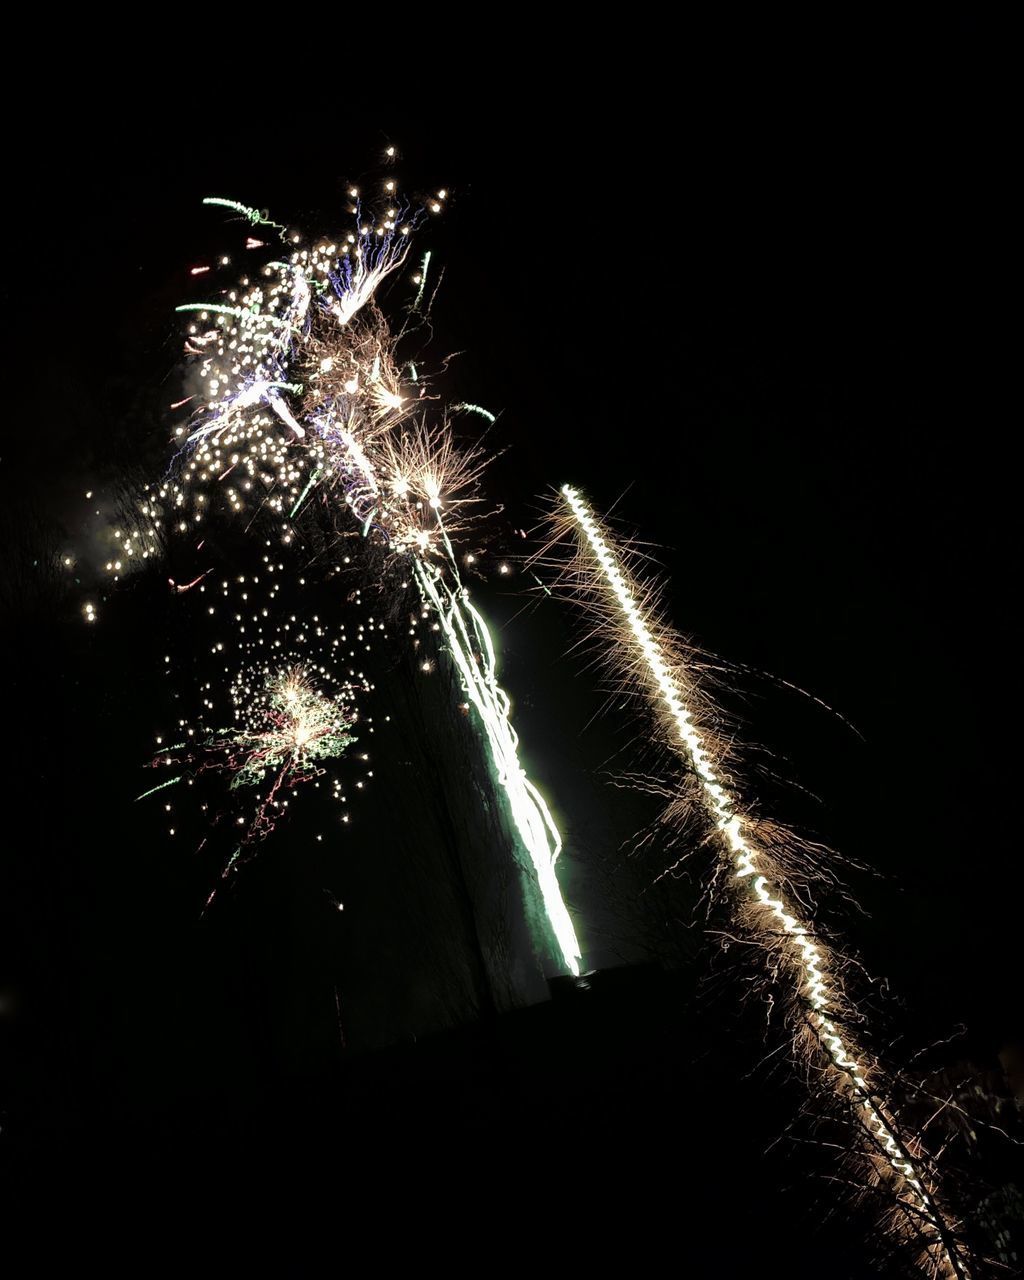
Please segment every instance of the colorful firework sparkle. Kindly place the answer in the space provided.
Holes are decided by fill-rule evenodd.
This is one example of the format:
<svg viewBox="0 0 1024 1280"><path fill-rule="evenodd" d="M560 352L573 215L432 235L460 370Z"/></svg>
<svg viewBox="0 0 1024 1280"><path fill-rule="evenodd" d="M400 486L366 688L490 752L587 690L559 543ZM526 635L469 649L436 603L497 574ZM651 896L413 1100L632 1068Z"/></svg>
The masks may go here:
<svg viewBox="0 0 1024 1280"><path fill-rule="evenodd" d="M285 547L304 537L303 514L326 521L334 539L361 533L379 587L391 590L393 602L413 583L425 611L434 612L464 691L475 710L496 781L507 797L513 828L530 859L561 960L571 973L580 972L580 948L554 872L562 842L543 797L521 767L508 696L497 681L494 644L461 579L453 543L471 526L478 507L477 482L486 460L479 444L460 449L447 415L428 415L429 383L411 362L402 365L395 351L410 329L393 332L375 297L381 284L404 266L416 223L442 211L448 193L440 189L414 210L398 199L395 179L386 180L379 195L384 204L370 216L356 187L348 191L356 226L344 235L303 249L301 234L284 230L250 207L218 197L208 201L280 231L288 253L222 290L217 301L183 304L191 318L185 349L196 361L197 395L181 403L189 417L174 430L180 447L167 479L145 492L121 541L122 555L109 567L116 577L133 557L155 555L171 531L202 540L213 509L244 515ZM417 292L407 310L418 324L430 254L412 280ZM478 406L459 406L487 418L494 417Z"/></svg>
<svg viewBox="0 0 1024 1280"><path fill-rule="evenodd" d="M182 742L163 748L152 763L204 773L211 770L231 774L231 789L268 784L246 838L251 839L268 834L274 824L272 811L281 807L280 793L324 773L317 762L339 756L356 740L349 732L356 714L345 705L353 699L349 687L325 697L314 685L312 672L299 663L283 669L266 668L256 674L242 673L230 689L238 720L236 727L217 730L193 744ZM322 669L318 674L322 681L327 675Z"/></svg>
<svg viewBox="0 0 1024 1280"><path fill-rule="evenodd" d="M362 668L363 657L385 630L381 618L361 615L354 625L329 626L318 614L282 613L279 599L286 577L289 588L305 585L303 578L287 573L285 560L265 554L263 573L210 582L205 574L187 586L205 599L207 617L219 630L202 661L224 662L199 688L200 706L192 719L179 718L171 746L161 734L150 767L173 770L175 776L143 793L140 799L178 784L200 787L209 774L230 779L227 794L211 798L203 788L205 823L232 827L238 837L222 874L222 880L239 868L288 811L298 786L329 787L331 799L342 806L341 823L349 823L348 784L329 763L349 754L348 747L374 733L373 721L359 705L375 687ZM359 791L374 774L362 740L346 776L362 774L350 785ZM358 591L350 593L349 605L359 612L362 599ZM167 814L173 815L174 804L164 801ZM171 654L164 661L171 672Z"/></svg>

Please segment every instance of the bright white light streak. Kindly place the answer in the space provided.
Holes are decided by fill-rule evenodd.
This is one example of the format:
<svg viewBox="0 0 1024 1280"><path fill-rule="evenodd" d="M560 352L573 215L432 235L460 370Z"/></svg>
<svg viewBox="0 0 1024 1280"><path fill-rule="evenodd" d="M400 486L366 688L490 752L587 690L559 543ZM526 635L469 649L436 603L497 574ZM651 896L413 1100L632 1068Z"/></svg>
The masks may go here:
<svg viewBox="0 0 1024 1280"><path fill-rule="evenodd" d="M498 778L507 795L516 828L535 870L546 913L565 965L573 975L579 975L581 954L575 932L558 883L555 866L562 847L561 837L544 798L527 776L518 756L519 739L510 722L510 698L497 682L495 653L487 625L461 586L453 590L434 567L415 557L414 566L418 585L424 598L433 605L461 679L463 689L478 713Z"/></svg>
<svg viewBox="0 0 1024 1280"><path fill-rule="evenodd" d="M759 866L760 853L744 836L744 821L728 789L714 771L705 742L694 725L684 691L632 591L616 555L579 491L567 484L560 490L619 610L671 726L677 751L696 774L705 806L727 847L735 878L745 884L758 903L771 914L791 941L790 957L801 976L801 989L811 1007L809 1018L833 1065L846 1077L862 1111L863 1124L883 1149L897 1184L905 1187L908 1202L936 1237L948 1274L966 1277L963 1261L949 1242L946 1223L922 1181L884 1106L871 1091L864 1070L827 1014L839 1001L822 966L827 965L827 950L796 915Z"/></svg>

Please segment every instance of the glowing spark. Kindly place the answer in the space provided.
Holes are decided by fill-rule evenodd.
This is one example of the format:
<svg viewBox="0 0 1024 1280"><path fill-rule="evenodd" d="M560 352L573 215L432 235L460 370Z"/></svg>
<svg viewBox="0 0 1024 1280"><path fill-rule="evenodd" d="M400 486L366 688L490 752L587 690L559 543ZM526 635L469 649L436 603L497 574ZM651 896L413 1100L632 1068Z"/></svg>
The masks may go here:
<svg viewBox="0 0 1024 1280"><path fill-rule="evenodd" d="M210 303L191 303L178 305L175 310L180 313L193 311L204 312L211 312L228 316L243 317L248 313L242 308Z"/></svg>

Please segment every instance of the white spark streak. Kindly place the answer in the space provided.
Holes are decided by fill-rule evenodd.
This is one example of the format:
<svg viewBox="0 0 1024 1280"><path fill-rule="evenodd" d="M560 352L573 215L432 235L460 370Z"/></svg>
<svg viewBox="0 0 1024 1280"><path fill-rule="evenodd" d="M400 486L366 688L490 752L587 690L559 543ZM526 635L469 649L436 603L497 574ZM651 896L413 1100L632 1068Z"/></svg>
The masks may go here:
<svg viewBox="0 0 1024 1280"><path fill-rule="evenodd" d="M549 921L567 968L574 975L579 975L581 954L573 925L562 897L554 867L562 847L561 837L543 797L525 773L518 756L519 739L510 722L510 698L497 681L495 655L488 627L462 587L453 590L434 567L414 558L417 582L424 597L434 606L465 691L480 717L499 782L507 794L516 829L531 859Z"/></svg>
<svg viewBox="0 0 1024 1280"><path fill-rule="evenodd" d="M771 914L792 942L791 957L801 976L801 989L813 1011L808 1016L833 1065L846 1076L863 1114L863 1124L882 1147L895 1177L907 1187L906 1199L937 1236L950 1275L966 1276L961 1258L955 1257L946 1237L946 1225L880 1101L873 1096L864 1071L827 1013L839 1000L823 969L828 960L824 947L787 904L758 863L763 856L744 835L744 821L731 794L713 769L705 741L695 726L681 684L649 626L613 551L579 491L566 483L561 491L617 604L673 730L676 749L697 775L704 804L729 849L735 878L748 885L756 901Z"/></svg>

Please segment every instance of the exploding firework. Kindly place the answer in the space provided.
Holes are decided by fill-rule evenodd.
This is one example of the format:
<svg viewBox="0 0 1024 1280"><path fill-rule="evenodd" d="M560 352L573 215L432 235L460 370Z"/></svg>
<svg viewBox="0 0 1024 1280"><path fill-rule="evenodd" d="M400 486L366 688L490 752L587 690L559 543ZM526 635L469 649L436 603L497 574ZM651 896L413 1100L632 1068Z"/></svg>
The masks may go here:
<svg viewBox="0 0 1024 1280"><path fill-rule="evenodd" d="M574 597L589 604L603 647L622 682L655 708L666 741L690 775L696 805L715 834L720 855L737 890L733 900L744 921L765 948L779 957L794 979L794 1000L812 1048L829 1065L835 1093L852 1101L875 1166L895 1188L906 1224L923 1239L927 1269L932 1273L965 1278L968 1270L949 1222L936 1201L935 1179L917 1142L904 1135L885 1094L882 1068L854 1045L845 1029L850 1006L841 981L841 959L815 932L783 885L786 876L767 844L762 844L724 765L726 750L716 738L707 697L698 693L687 648L659 616L652 587L643 580L577 489L565 484L561 491L552 546L569 544L576 550L562 571Z"/></svg>
<svg viewBox="0 0 1024 1280"><path fill-rule="evenodd" d="M255 209L216 197L211 202L278 231L287 251L222 289L215 299L178 308L189 316L186 349L193 361L196 394L179 404L187 418L174 429L179 448L167 477L142 495L123 533L114 576L134 557L156 555L170 532L196 539L200 548L213 513L241 514L278 547L307 539L316 520L328 543L360 534L377 585L398 599L412 582L425 610L433 612L469 703L474 708L496 781L506 796L516 837L528 853L563 964L578 974L580 949L554 873L562 842L544 799L521 767L508 696L497 681L494 647L484 621L461 580L453 541L463 535L478 513L477 483L486 459L478 443L461 449L446 414L430 414L429 384L412 362L402 363L397 350L410 328L394 333L375 297L380 286L405 265L413 229L422 218L442 211L447 192L439 191L413 211L399 200L393 178L383 184L382 204L371 216L356 189L349 191L356 225L344 235L303 248L301 235L271 223ZM421 315L429 254L411 280L417 291L407 310L414 324ZM493 419L477 405L459 407Z"/></svg>
<svg viewBox="0 0 1024 1280"><path fill-rule="evenodd" d="M363 667L366 654L386 633L382 618L363 610L359 590L350 591L344 622L330 625L313 611L286 611L305 593L305 581L280 550L272 556L268 549L263 555L261 573L214 578L210 569L186 583L169 583L175 593L186 593L202 610L188 630L192 650L187 663L206 675L197 683L194 714L178 718L172 745L167 734L159 734L151 767L175 774L143 794L148 795L177 785L202 798L203 825L231 828L236 837L224 874L236 870L288 812L298 787L326 790L340 807L339 822L349 823L349 790L361 790L373 775L368 747L376 726L362 706L375 687ZM164 796L172 836L178 831L177 806ZM167 676L176 676L176 660L165 654ZM211 778L227 779L227 789L210 789ZM335 564L333 577L343 578L348 566ZM340 772L334 765L344 756L353 761ZM359 738L354 759L348 749Z"/></svg>
<svg viewBox="0 0 1024 1280"><path fill-rule="evenodd" d="M236 815L233 822L244 831L221 876L226 879L253 845L268 836L289 807L291 793L299 786L326 777L325 762L342 756L357 739L352 732L358 718L352 685L336 686L325 692L332 682L326 672L298 663L282 667L268 665L256 671L241 671L230 688L235 714L233 725L212 730L184 725L185 739L168 746L159 741L159 749L149 766L176 770L175 776L144 793L140 798L183 782L189 784L209 773L228 777L230 791L249 790L254 794L249 807ZM334 800L344 801L341 780L330 779Z"/></svg>

